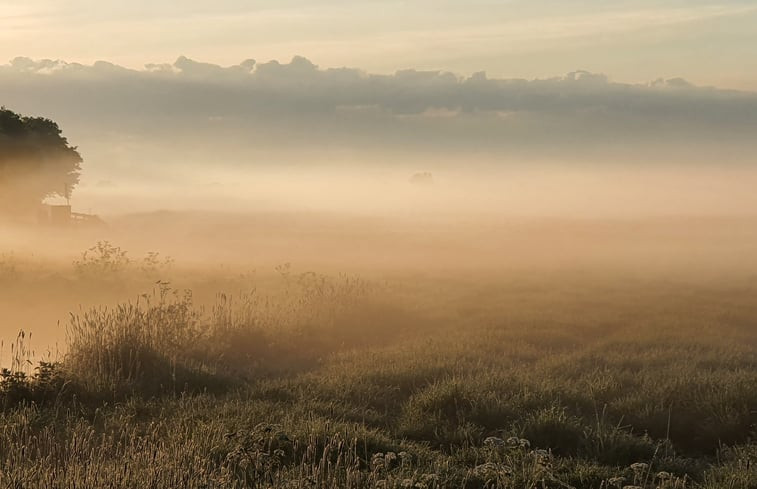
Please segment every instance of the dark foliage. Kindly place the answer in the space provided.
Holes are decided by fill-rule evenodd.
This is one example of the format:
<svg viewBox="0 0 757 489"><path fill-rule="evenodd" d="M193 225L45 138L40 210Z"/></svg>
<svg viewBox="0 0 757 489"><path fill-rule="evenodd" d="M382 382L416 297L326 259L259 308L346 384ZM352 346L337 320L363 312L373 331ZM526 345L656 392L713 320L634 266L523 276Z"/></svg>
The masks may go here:
<svg viewBox="0 0 757 489"><path fill-rule="evenodd" d="M82 159L76 147L70 145L57 124L52 120L40 117L25 117L3 107L0 111L0 212L18 212L31 210L44 198L54 194L65 195L78 183Z"/></svg>
<svg viewBox="0 0 757 489"><path fill-rule="evenodd" d="M74 393L74 388L68 389L70 382L65 379L59 363L45 362L40 362L33 375L28 375L22 372L5 369L0 370L0 409L7 409L15 407L21 404L31 404L42 405L54 403L69 395Z"/></svg>

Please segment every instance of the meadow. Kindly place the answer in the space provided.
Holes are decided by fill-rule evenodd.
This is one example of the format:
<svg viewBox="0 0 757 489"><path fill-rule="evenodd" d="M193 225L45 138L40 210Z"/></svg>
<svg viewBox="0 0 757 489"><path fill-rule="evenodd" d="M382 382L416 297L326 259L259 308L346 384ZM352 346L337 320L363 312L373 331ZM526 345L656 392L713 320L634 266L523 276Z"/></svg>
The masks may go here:
<svg viewBox="0 0 757 489"><path fill-rule="evenodd" d="M633 266L549 266L402 268L393 273L340 273L328 266L323 273L285 263L250 272L233 268L198 270L158 254L127 254L112 243L102 242L68 261L55 264L8 253L0 261L0 286L10 305L66 302L70 316L60 318L61 346L54 351L24 327L22 314L13 318L25 331L9 338L6 318L0 386L0 487L17 488L619 488L757 488L757 276L747 265L691 270ZM83 296L93 304L73 302Z"/></svg>

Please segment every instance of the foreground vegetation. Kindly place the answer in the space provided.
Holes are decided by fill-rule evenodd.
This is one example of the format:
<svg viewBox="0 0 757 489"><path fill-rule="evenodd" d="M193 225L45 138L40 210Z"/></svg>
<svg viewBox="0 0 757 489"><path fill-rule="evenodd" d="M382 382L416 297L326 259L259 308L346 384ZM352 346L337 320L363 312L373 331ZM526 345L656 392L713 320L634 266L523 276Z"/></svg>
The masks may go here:
<svg viewBox="0 0 757 489"><path fill-rule="evenodd" d="M67 351L63 357L31 368L26 334L15 339L13 360L0 381L0 487L17 488L264 488L458 488L757 488L757 445L754 440L757 417L757 284L749 280L689 284L654 281L620 281L617 276L498 276L448 279L421 277L378 284L347 277L297 273L283 265L271 290L219 296L209 308L197 304L191 293L158 281L151 292L114 307L79 311L67 325ZM100 264L91 254L75 264L79 280L105 280L110 260Z"/></svg>

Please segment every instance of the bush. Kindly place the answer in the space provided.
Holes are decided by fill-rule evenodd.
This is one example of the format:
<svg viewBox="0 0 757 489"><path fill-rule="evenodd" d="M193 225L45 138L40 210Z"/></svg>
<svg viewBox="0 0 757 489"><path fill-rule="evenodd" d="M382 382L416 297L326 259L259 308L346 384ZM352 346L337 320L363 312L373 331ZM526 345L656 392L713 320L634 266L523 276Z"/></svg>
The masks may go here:
<svg viewBox="0 0 757 489"><path fill-rule="evenodd" d="M96 245L88 249L81 254L81 258L73 263L74 269L76 273L83 277L99 279L110 278L125 271L130 264L130 260L127 256L127 252L107 241L99 241Z"/></svg>
<svg viewBox="0 0 757 489"><path fill-rule="evenodd" d="M31 376L26 373L5 368L0 371L0 406L4 411L22 404L30 404L43 405L58 402L63 398L74 394L76 390L66 378L60 363L40 362Z"/></svg>

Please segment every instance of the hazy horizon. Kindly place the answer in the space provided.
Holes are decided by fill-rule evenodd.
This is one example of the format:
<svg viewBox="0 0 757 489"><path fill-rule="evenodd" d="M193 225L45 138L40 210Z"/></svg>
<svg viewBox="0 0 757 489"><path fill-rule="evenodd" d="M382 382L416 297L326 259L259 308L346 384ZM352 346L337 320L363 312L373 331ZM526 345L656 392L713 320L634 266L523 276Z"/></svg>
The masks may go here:
<svg viewBox="0 0 757 489"><path fill-rule="evenodd" d="M751 191L757 178L753 163L757 157L757 93L696 86L679 77L634 84L611 80L603 74L580 71L544 79L497 79L482 73L464 77L451 72L406 70L383 76L356 68L322 69L306 58L296 56L288 63L248 61L225 67L181 57L173 64L154 64L136 71L101 61L92 65L20 58L0 67L4 106L25 114L46 116L56 121L83 156L81 183L74 193L73 205L80 211L108 215L157 210L297 211L302 210L373 214L405 212L447 212L533 217L610 217L752 215L757 203ZM435 184L421 187L408 183L413 174L430 171Z"/></svg>

